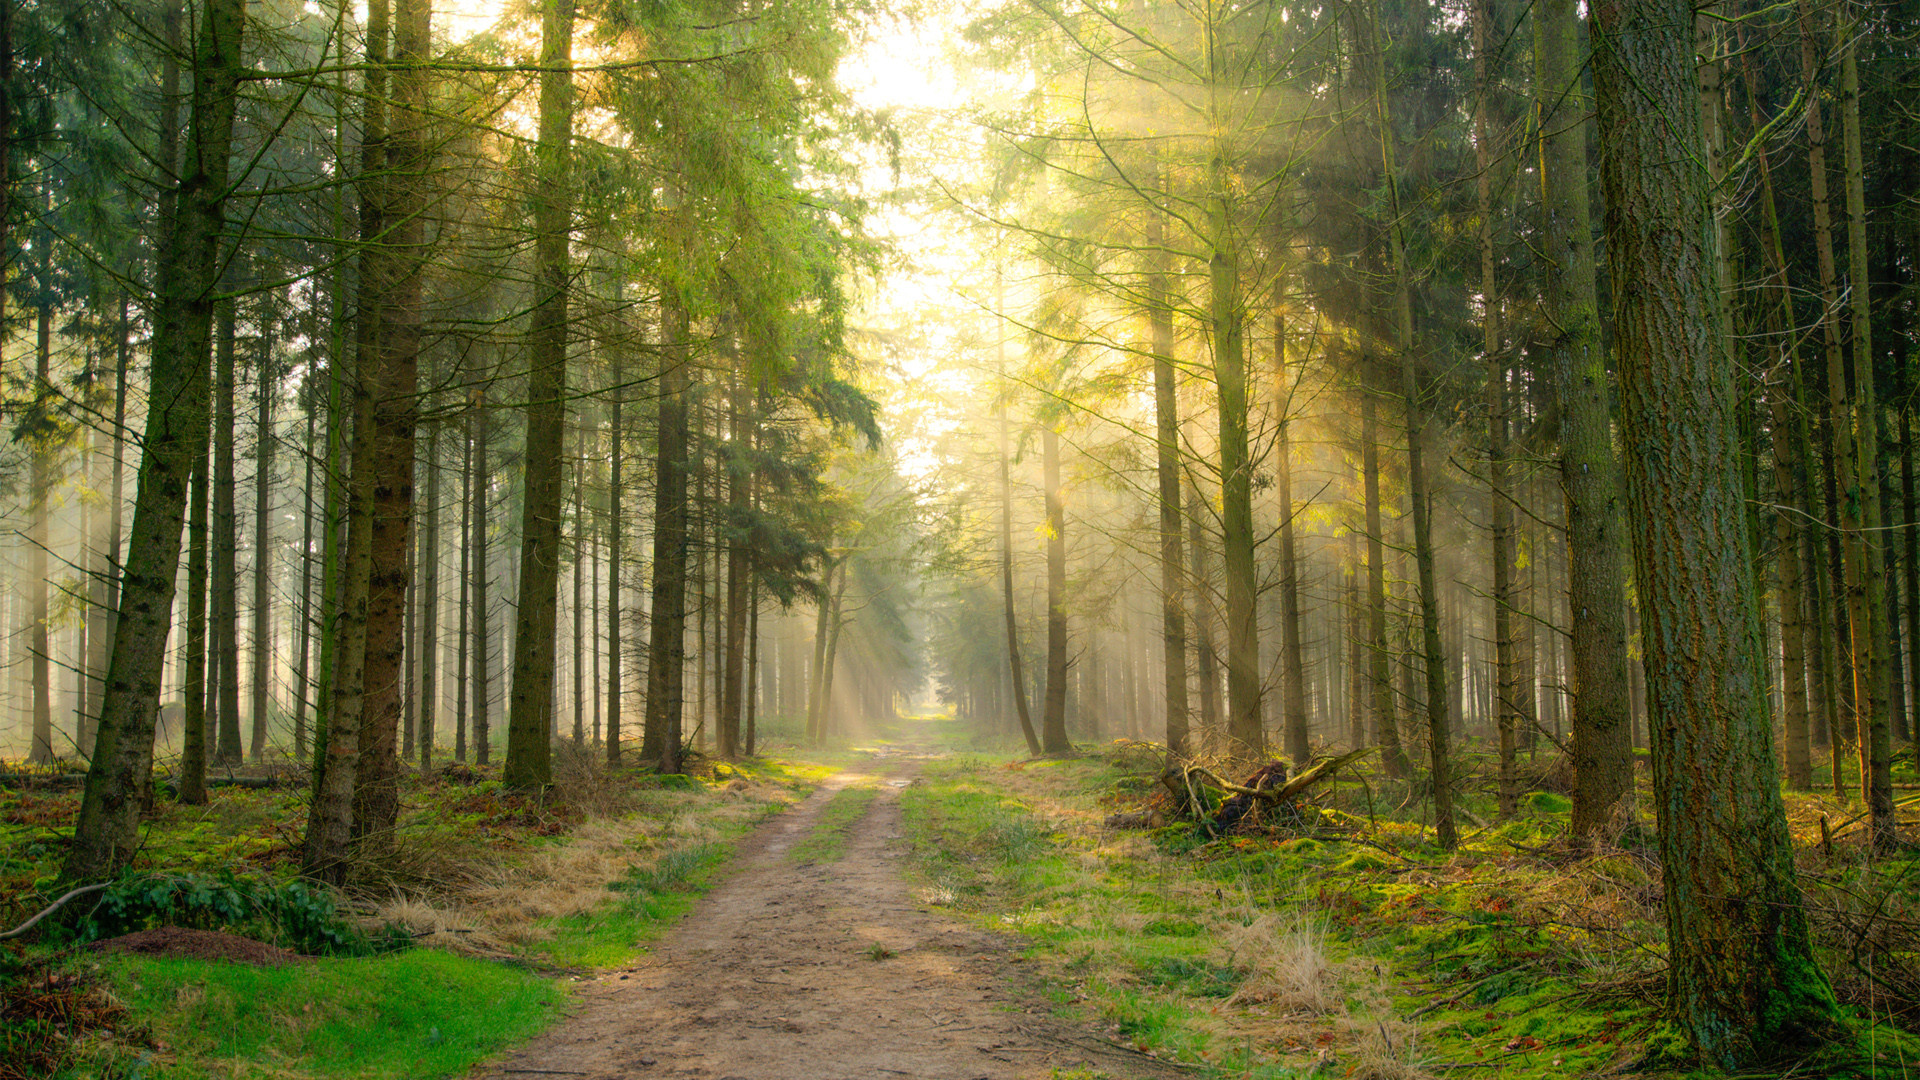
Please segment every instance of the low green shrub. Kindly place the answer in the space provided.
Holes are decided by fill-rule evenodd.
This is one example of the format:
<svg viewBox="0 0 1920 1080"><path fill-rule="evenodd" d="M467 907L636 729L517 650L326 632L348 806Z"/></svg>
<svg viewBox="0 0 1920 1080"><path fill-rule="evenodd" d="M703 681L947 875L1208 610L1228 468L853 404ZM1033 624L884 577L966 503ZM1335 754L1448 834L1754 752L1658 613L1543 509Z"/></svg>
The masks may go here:
<svg viewBox="0 0 1920 1080"><path fill-rule="evenodd" d="M222 871L211 875L131 875L111 885L94 905L79 912L72 928L79 941L95 941L164 925L220 931L256 938L305 955L364 956L394 951L411 943L408 935L389 928L369 935L341 916L332 892L298 880L282 881Z"/></svg>

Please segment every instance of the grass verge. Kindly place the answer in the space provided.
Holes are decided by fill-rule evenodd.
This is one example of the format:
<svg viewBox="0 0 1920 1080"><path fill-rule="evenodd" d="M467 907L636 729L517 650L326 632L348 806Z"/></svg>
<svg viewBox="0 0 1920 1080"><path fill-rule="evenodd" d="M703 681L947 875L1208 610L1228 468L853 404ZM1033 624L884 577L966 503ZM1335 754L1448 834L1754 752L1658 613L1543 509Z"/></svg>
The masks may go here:
<svg viewBox="0 0 1920 1080"><path fill-rule="evenodd" d="M575 771L543 801L505 794L483 771L453 771L411 781L395 849L359 868L346 905L365 925L408 936L423 946L376 958L314 958L272 969L222 961L110 954L80 958L47 944L0 954L0 1078L23 1077L422 1077L455 1075L546 1026L569 998L563 975L627 964L721 878L735 842L770 814L799 798L822 770L804 762L754 762L691 778L608 772L585 760L558 763ZM254 849L285 852L268 799L238 796L190 813L174 809L155 818L156 851L172 850L175 830L194 835L228 826L255 833ZM0 844L0 872L41 873L43 834L65 827L55 799L0 803L0 813L31 809L37 817ZM284 856L218 866L218 872L286 882L293 865ZM151 856L141 869L164 877L185 867ZM15 1050L31 1050L38 1065L12 1073ZM215 921L205 928L251 932Z"/></svg>
<svg viewBox="0 0 1920 1080"><path fill-rule="evenodd" d="M843 857L847 830L866 814L877 794L877 789L871 786L850 786L834 793L827 805L822 809L813 830L788 851L789 860L801 864L832 862Z"/></svg>
<svg viewBox="0 0 1920 1080"><path fill-rule="evenodd" d="M1565 829L1565 799L1540 793L1515 823L1482 829L1454 854L1438 851L1417 822L1361 819L1345 841L1272 833L1207 840L1183 824L1152 831L1110 829L1102 823L1110 808L1136 805L1153 783L1137 762L1113 757L997 765L975 758L932 763L901 799L926 898L1026 939L1027 953L1059 1008L1102 1019L1112 1037L1216 1075L1270 1080L1298 1077L1406 1080L1458 1075L1533 1080L1612 1075L1637 1064L1659 1023L1663 928L1655 863L1634 850L1582 856L1540 846ZM1904 1077L1919 1058L1911 1035L1863 1017L1865 1056L1818 1074Z"/></svg>
<svg viewBox="0 0 1920 1080"><path fill-rule="evenodd" d="M63 1077L235 1078L402 1078L451 1076L545 1027L568 998L562 984L524 969L426 948L375 958L309 961L268 968L218 961L116 956L102 960L100 974L144 1030L146 1046L101 1043L82 1052Z"/></svg>

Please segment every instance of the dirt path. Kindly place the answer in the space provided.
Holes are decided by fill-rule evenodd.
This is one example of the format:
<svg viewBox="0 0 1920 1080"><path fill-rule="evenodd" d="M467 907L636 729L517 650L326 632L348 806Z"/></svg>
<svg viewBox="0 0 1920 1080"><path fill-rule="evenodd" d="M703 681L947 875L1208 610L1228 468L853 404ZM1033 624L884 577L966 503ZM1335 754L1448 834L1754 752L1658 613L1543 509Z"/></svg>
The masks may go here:
<svg viewBox="0 0 1920 1080"><path fill-rule="evenodd" d="M1080 1068L1119 1079L1184 1075L1051 1017L1049 1007L1027 993L1023 973L1009 961L1011 941L973 929L918 904L899 872L905 853L898 795L913 767L898 763L870 771L882 781L866 815L848 828L843 859L816 865L796 864L786 853L811 830L834 791L861 778L844 773L794 809L769 821L740 846L734 871L636 966L584 985L580 1010L535 1041L475 1075L495 1080L546 1076L611 1077L696 1077L714 1080L1030 1080Z"/></svg>

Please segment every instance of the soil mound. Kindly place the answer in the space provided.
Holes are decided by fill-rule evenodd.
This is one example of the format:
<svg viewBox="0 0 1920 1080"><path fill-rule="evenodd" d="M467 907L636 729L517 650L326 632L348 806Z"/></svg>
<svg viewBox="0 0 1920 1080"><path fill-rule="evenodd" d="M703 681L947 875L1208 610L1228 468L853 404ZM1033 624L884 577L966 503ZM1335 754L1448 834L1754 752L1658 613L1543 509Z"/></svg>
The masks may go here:
<svg viewBox="0 0 1920 1080"><path fill-rule="evenodd" d="M96 950L204 960L223 960L265 966L276 966L301 960L299 955L282 948L252 939L220 932L176 927L160 927L99 941L93 945Z"/></svg>

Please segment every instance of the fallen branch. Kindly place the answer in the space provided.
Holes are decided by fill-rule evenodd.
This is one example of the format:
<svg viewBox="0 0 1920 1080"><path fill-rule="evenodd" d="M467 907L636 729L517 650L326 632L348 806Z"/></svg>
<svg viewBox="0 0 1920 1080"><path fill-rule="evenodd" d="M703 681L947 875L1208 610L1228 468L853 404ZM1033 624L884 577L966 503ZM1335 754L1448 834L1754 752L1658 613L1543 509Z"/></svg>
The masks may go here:
<svg viewBox="0 0 1920 1080"><path fill-rule="evenodd" d="M68 902L78 897L102 891L108 888L111 883L105 882L76 888L63 895L46 908L19 926L5 933L0 933L0 940L7 940L23 935L48 916L58 910Z"/></svg>

